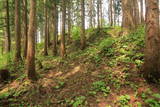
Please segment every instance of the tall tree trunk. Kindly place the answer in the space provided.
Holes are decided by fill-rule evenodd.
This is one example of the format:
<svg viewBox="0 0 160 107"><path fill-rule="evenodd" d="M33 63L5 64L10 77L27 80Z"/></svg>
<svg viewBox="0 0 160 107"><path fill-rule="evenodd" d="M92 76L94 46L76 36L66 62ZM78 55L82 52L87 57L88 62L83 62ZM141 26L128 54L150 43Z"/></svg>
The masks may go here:
<svg viewBox="0 0 160 107"><path fill-rule="evenodd" d="M133 17L135 26L137 29L137 27L140 23L139 11L139 7L138 2L137 0L133 0L133 15L134 19Z"/></svg>
<svg viewBox="0 0 160 107"><path fill-rule="evenodd" d="M68 0L68 43L72 42L71 41L71 2L72 4L71 0Z"/></svg>
<svg viewBox="0 0 160 107"><path fill-rule="evenodd" d="M21 27L20 22L21 24L20 20L20 16L21 18L20 13L20 0L15 0L15 38L16 42L15 57L15 61L18 62L21 60Z"/></svg>
<svg viewBox="0 0 160 107"><path fill-rule="evenodd" d="M122 23L122 27L126 29L133 30L135 27L133 16L133 13L132 4L133 6L132 2L134 1L130 0L121 0L122 4L122 10L123 14L122 18L123 16L122 20L123 18Z"/></svg>
<svg viewBox="0 0 160 107"><path fill-rule="evenodd" d="M48 12L47 19L48 17L47 22L47 45L49 49L50 46L50 24L49 11Z"/></svg>
<svg viewBox="0 0 160 107"><path fill-rule="evenodd" d="M113 0L108 0L110 1L109 5L110 13L110 26L113 26Z"/></svg>
<svg viewBox="0 0 160 107"><path fill-rule="evenodd" d="M97 0L97 20L98 28L100 28L100 0Z"/></svg>
<svg viewBox="0 0 160 107"><path fill-rule="evenodd" d="M104 0L100 0L100 26L102 29L103 25L103 10L102 3L103 5L102 1Z"/></svg>
<svg viewBox="0 0 160 107"><path fill-rule="evenodd" d="M62 0L62 24L61 28L62 26L61 37L61 50L60 54L61 52L61 57L65 57L66 52L65 45L65 27L66 23L65 25L66 21L66 4L65 0Z"/></svg>
<svg viewBox="0 0 160 107"><path fill-rule="evenodd" d="M93 11L94 7L93 4L93 0L89 0L89 27L92 28L93 28Z"/></svg>
<svg viewBox="0 0 160 107"><path fill-rule="evenodd" d="M144 70L144 75L148 80L154 82L152 81L156 82L153 80L159 80L160 78L160 42L159 27L158 22L159 24L159 15L158 0L147 0L146 2L147 6L146 15L147 16L146 19L146 41L145 58L144 68L143 72Z"/></svg>
<svg viewBox="0 0 160 107"><path fill-rule="evenodd" d="M44 0L44 8L45 22L45 35L44 48L44 55L47 56L48 54L48 10L46 4L46 2L48 1Z"/></svg>
<svg viewBox="0 0 160 107"><path fill-rule="evenodd" d="M56 17L56 21L57 19L56 24L56 44L58 44L59 32L59 28L58 30L59 26L59 18L60 20L59 15L60 17L59 12L59 7L57 5L57 9L56 14L57 12Z"/></svg>
<svg viewBox="0 0 160 107"><path fill-rule="evenodd" d="M29 20L30 18L29 23L28 38L28 47L29 47L27 51L27 63L26 67L27 65L27 70L28 78L32 80L36 80L37 79L35 69L35 42L36 26L36 0L30 0L30 11Z"/></svg>
<svg viewBox="0 0 160 107"><path fill-rule="evenodd" d="M145 0L140 0L141 13L141 24L144 24L144 14L143 16L144 10L144 2L143 1Z"/></svg>
<svg viewBox="0 0 160 107"><path fill-rule="evenodd" d="M9 2L10 1L6 0L6 20L5 18L6 26L6 35L5 33L6 39L5 46L5 50L7 53L11 51L11 43L10 30L10 21L9 8Z"/></svg>
<svg viewBox="0 0 160 107"><path fill-rule="evenodd" d="M24 55L23 55L26 59L27 54L27 50L28 40L28 33L27 35L28 31L28 27L27 14L27 0L23 0L23 20L24 34Z"/></svg>
<svg viewBox="0 0 160 107"><path fill-rule="evenodd" d="M84 49L86 44L85 37L85 5L84 0L81 0L81 29L80 33L81 37L80 35L81 39L81 49L83 50Z"/></svg>
<svg viewBox="0 0 160 107"><path fill-rule="evenodd" d="M117 1L113 0L112 3L113 1L112 5L113 3L113 25L116 26L116 11L115 2Z"/></svg>
<svg viewBox="0 0 160 107"><path fill-rule="evenodd" d="M57 15L57 3L55 2L54 1L52 6L53 8L53 55L55 56L57 53L57 44L56 40L57 36L57 21L58 23L57 17L58 13Z"/></svg>

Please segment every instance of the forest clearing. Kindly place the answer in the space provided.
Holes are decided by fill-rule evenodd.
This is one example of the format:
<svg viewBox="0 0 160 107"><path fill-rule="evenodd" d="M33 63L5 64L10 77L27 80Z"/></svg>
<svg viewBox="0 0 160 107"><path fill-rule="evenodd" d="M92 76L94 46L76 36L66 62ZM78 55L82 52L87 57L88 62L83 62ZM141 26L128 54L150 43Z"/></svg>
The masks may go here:
<svg viewBox="0 0 160 107"><path fill-rule="evenodd" d="M2 0L0 3L0 107L160 107L160 87L159 83L160 75L160 56L159 15L159 0L76 0L57 0L53 1L49 0L14 0Z"/></svg>

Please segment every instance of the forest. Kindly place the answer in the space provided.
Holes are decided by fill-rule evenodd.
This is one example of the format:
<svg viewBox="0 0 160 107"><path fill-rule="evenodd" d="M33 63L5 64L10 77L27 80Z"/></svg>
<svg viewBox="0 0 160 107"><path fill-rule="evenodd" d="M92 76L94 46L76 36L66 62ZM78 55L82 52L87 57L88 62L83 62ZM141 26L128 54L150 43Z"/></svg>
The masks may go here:
<svg viewBox="0 0 160 107"><path fill-rule="evenodd" d="M160 20L159 22L160 16L160 0L0 0L0 107L160 107Z"/></svg>

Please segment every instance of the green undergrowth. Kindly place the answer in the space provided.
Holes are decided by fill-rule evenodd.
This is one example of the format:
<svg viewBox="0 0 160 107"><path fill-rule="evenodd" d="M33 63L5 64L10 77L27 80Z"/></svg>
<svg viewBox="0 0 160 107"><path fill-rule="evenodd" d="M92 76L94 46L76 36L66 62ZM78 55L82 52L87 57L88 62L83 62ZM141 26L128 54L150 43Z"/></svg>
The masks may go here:
<svg viewBox="0 0 160 107"><path fill-rule="evenodd" d="M144 59L143 48L144 50L144 27L139 27L135 32L124 35L119 36L118 33L121 32L121 28L118 27L114 28L105 28L100 34L97 30L91 29L87 29L87 36L88 44L84 50L77 49L77 51L72 51L68 53L65 59L63 59L59 56L52 56L50 49L49 52L50 56L45 56L40 52L43 51L43 43L37 45L38 52L36 55L36 64L38 61L42 63L43 67L42 71L36 70L40 73L47 71L50 69L53 70L58 68L59 71L64 69L61 65L69 67L73 63L79 62L77 63L84 64L89 63L88 65L92 64L99 69L95 69L103 74L96 75L96 80L90 83L90 87L88 87L87 91L86 96L80 95L75 96L72 98L66 98L63 102L68 104L70 106L77 107L89 104L88 103L87 100L88 95L94 97L100 94L102 96L106 98L114 91L121 89L121 86L125 85L128 86L136 91L138 86L132 82L126 80L131 77L130 76L132 72L130 72L129 64L133 64L136 65L136 68L140 68L143 63ZM11 96L15 98L17 97L21 97L24 93L28 92L30 95L30 89L27 88L28 84L18 90L15 90L1 94L0 95L0 99L6 99ZM143 93L142 98L144 102L152 107L157 107L160 105L159 98L159 94L157 93L152 95L152 97L149 97L148 93ZM126 93L117 97L117 102L120 107L130 107L129 103L132 97ZM58 92L62 89L66 87L67 82L60 81L57 85L52 87L52 89ZM79 29L75 26L72 32L72 36L74 41L79 40ZM117 75L114 69L118 67L118 65L124 65L123 70ZM111 68L106 70L98 68L99 66L102 67L101 64ZM23 73L17 80L22 80L27 76ZM4 56L0 56L0 60L6 60ZM0 61L0 68L3 64L1 63L6 61ZM64 70L72 71L72 69L66 69ZM139 101L137 105L142 105ZM94 42L91 41L94 39L95 38ZM92 38L92 36L96 36ZM6 57L7 59L7 54ZM23 69L23 64L22 67ZM46 100L48 99L43 99ZM137 106L140 107L142 106Z"/></svg>
<svg viewBox="0 0 160 107"><path fill-rule="evenodd" d="M115 37L116 40L114 48L115 52L115 53L110 63L112 65L110 66L115 65L119 63L133 63L137 65L139 67L143 64L143 60L144 54L143 55L144 43L144 33L145 35L144 27L140 27L134 32L126 35L122 35L121 37Z"/></svg>

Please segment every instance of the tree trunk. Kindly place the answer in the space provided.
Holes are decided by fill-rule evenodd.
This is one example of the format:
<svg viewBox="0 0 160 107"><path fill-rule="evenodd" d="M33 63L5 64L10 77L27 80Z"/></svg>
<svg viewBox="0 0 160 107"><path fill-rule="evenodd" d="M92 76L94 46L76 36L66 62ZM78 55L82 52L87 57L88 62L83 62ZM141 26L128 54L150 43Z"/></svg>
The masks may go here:
<svg viewBox="0 0 160 107"><path fill-rule="evenodd" d="M100 28L100 0L97 0L97 17L98 29Z"/></svg>
<svg viewBox="0 0 160 107"><path fill-rule="evenodd" d="M84 0L81 0L81 29L80 33L81 37L80 35L81 39L81 49L83 50L84 49L86 44L85 37L85 8L84 4L85 6Z"/></svg>
<svg viewBox="0 0 160 107"><path fill-rule="evenodd" d="M36 0L30 0L30 11L29 20L30 18L29 23L28 38L28 47L29 47L27 51L27 70L28 78L32 80L36 80L37 79L35 69L35 42L36 26Z"/></svg>
<svg viewBox="0 0 160 107"><path fill-rule="evenodd" d="M57 21L58 23L57 17L58 13L57 15L57 3L55 2L54 1L52 6L53 8L53 55L55 56L57 53L57 44L56 40L57 36Z"/></svg>
<svg viewBox="0 0 160 107"><path fill-rule="evenodd" d="M21 32L20 17L21 17L20 14L20 0L15 0L15 38L16 42L15 57L15 61L18 62L21 60Z"/></svg>
<svg viewBox="0 0 160 107"><path fill-rule="evenodd" d="M50 42L50 24L49 11L48 12L47 19L48 17L47 22L47 45L49 49L51 43Z"/></svg>
<svg viewBox="0 0 160 107"><path fill-rule="evenodd" d="M122 4L122 11L123 13L122 18L123 16L122 20L123 18L122 22L122 26L123 28L131 30L135 28L135 26L133 18L133 15L132 4L133 6L132 2L134 1L130 0L121 0Z"/></svg>
<svg viewBox="0 0 160 107"><path fill-rule="evenodd" d="M149 81L156 82L153 80L159 80L160 78L160 42L159 27L158 22L159 24L159 15L158 0L147 0L146 3L147 7L146 14L147 18L146 16L146 43L145 56L144 71L143 69L144 73L144 75Z"/></svg>
<svg viewBox="0 0 160 107"><path fill-rule="evenodd" d="M113 26L113 0L110 0L109 6L110 12L110 26Z"/></svg>
<svg viewBox="0 0 160 107"><path fill-rule="evenodd" d="M24 34L24 55L23 55L25 59L27 55L27 51L28 39L28 33L27 35L28 31L28 27L27 14L27 0L23 0L23 20Z"/></svg>
<svg viewBox="0 0 160 107"><path fill-rule="evenodd" d="M72 42L71 41L71 2L72 4L71 0L69 0L68 3L68 43Z"/></svg>
<svg viewBox="0 0 160 107"><path fill-rule="evenodd" d="M44 8L45 22L45 35L44 48L44 55L47 56L48 54L48 12L46 4L46 0L44 0Z"/></svg>
<svg viewBox="0 0 160 107"><path fill-rule="evenodd" d="M102 29L103 25L103 14L102 1L104 0L100 0L100 26Z"/></svg>
<svg viewBox="0 0 160 107"><path fill-rule="evenodd" d="M65 0L62 0L62 24L61 28L62 26L61 37L61 50L60 54L61 52L61 57L65 57L66 52L65 45L65 27L66 23L65 25L66 21L66 4Z"/></svg>
<svg viewBox="0 0 160 107"><path fill-rule="evenodd" d="M93 4L93 0L89 0L89 27L92 28L93 28L93 11L94 7Z"/></svg>
<svg viewBox="0 0 160 107"><path fill-rule="evenodd" d="M7 53L11 51L11 43L10 30L10 21L9 8L9 2L10 1L6 0L6 17L5 21L6 25L6 35L5 33L6 39L5 46L5 50Z"/></svg>
<svg viewBox="0 0 160 107"><path fill-rule="evenodd" d="M141 12L141 24L144 24L144 14L143 16L144 11L144 7L142 6L144 6L143 2L144 4L143 0L140 0Z"/></svg>
<svg viewBox="0 0 160 107"><path fill-rule="evenodd" d="M138 2L137 0L133 0L133 7L132 5L133 9L133 15L134 19L133 17L135 26L137 29L137 27L140 23L139 11L139 7Z"/></svg>

